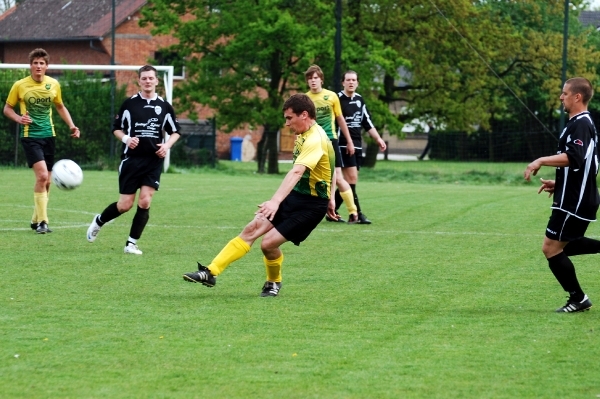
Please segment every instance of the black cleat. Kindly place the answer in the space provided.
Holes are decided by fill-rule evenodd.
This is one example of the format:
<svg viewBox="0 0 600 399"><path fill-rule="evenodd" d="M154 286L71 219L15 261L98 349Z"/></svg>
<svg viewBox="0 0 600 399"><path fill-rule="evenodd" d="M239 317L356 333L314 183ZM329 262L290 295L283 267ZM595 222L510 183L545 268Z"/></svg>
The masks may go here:
<svg viewBox="0 0 600 399"><path fill-rule="evenodd" d="M216 277L212 275L209 269L205 267L198 263L198 271L196 272L185 273L183 276L183 279L189 282L200 283L208 287L214 287L216 283Z"/></svg>
<svg viewBox="0 0 600 399"><path fill-rule="evenodd" d="M38 234L42 234L51 233L52 231L48 226L46 222L44 221L43 221L39 223L36 229L36 233Z"/></svg>
<svg viewBox="0 0 600 399"><path fill-rule="evenodd" d="M39 224L37 223L35 223L31 222L30 225L31 229L35 231L35 229L36 231Z"/></svg>
<svg viewBox="0 0 600 399"><path fill-rule="evenodd" d="M575 301L570 298L564 306L556 310L557 313L569 313L580 312L589 310L593 306L587 295L584 295L583 300L579 301Z"/></svg>
<svg viewBox="0 0 600 399"><path fill-rule="evenodd" d="M348 224L355 224L359 223L359 219L357 214L350 214L348 220Z"/></svg>
<svg viewBox="0 0 600 399"><path fill-rule="evenodd" d="M260 295L262 297L267 297L271 296L273 297L278 296L278 294L280 290L282 285L281 282L272 282L266 281L262 289L262 291Z"/></svg>
<svg viewBox="0 0 600 399"><path fill-rule="evenodd" d="M336 213L337 219L332 219L334 218L329 217L329 215L326 215L326 220L330 222L336 222L343 223L347 222L343 219L342 219L340 215Z"/></svg>
<svg viewBox="0 0 600 399"><path fill-rule="evenodd" d="M371 224L371 222L363 213L359 213L358 216L358 221L355 223L360 224Z"/></svg>

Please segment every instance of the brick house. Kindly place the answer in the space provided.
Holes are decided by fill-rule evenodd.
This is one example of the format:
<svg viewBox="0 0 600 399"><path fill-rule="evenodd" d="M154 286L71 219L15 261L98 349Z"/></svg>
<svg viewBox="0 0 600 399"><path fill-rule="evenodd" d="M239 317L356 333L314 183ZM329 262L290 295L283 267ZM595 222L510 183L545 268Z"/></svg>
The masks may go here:
<svg viewBox="0 0 600 399"><path fill-rule="evenodd" d="M27 54L35 48L41 47L47 50L51 58L51 64L65 63L72 64L111 65L112 52L112 0L23 0L19 4L0 15L0 62L21 64L28 63ZM165 54L159 50L173 43L177 40L169 36L155 36L150 33L151 27L139 27L140 11L146 4L148 0L115 0L115 50L114 59L116 65L143 65L154 59L156 64L169 65L175 54ZM218 158L228 159L230 152L230 140L231 136L244 137L249 134L254 145L259 141L262 134L261 130L236 130L230 134L216 133L216 150ZM115 75L118 83L128 84L128 95L137 92L136 73L129 71L117 71ZM199 107L199 118L207 119L213 116L210 109ZM282 137L283 148L291 151L290 137ZM184 115L180 115L181 124L192 124ZM181 70L174 84L184 79L184 74Z"/></svg>

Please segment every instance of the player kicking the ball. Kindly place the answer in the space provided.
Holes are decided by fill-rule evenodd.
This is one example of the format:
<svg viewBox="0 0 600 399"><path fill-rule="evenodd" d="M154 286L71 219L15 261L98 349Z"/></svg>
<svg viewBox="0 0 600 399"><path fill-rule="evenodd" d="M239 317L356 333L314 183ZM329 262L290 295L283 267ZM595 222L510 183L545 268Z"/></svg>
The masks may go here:
<svg viewBox="0 0 600 399"><path fill-rule="evenodd" d="M239 235L228 243L206 268L198 263L199 271L183 274L184 280L212 287L216 284L216 278L228 265L244 256L259 237L263 236L261 244L266 270L266 280L261 293L261 297L278 296L282 281L281 268L284 259L280 246L289 240L297 246L306 239L327 213L331 217L335 217L335 203L331 196L331 188L335 186L334 164L335 160L333 147L325 132L315 121L316 113L315 105L307 95L297 94L290 97L285 103L283 108L286 125L297 135L294 147L293 168L288 172L280 186L271 199L260 204L254 218Z"/></svg>

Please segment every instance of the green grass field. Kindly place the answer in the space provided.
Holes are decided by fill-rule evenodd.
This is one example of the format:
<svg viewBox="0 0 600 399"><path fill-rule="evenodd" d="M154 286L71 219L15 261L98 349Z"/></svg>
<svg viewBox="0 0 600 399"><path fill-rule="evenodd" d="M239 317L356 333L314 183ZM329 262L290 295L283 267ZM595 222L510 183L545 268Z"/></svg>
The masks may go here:
<svg viewBox="0 0 600 399"><path fill-rule="evenodd" d="M84 236L93 215L118 198L116 172L87 171L83 186L73 192L51 191L49 211L52 234L36 235L28 227L33 201L33 173L24 169L0 169L3 184L0 196L0 398L597 398L600 394L600 256L573 257L582 286L596 305L589 313L566 315L552 312L567 300L540 251L551 200L536 193L537 184L522 183L523 164L496 164L416 162L379 162L374 170L362 170L359 193L363 209L373 225L346 225L323 222L300 247L284 244L283 288L278 298L259 298L265 274L258 241L248 255L230 266L220 277L214 289L184 282L181 274L195 269L197 260L206 263L251 219L258 203L270 198L283 176L254 174L255 164L221 162L218 169L165 174L152 204L150 221L139 244L144 256L122 254L133 211L104 227L93 245ZM599 237L600 226L592 223L587 235ZM552 177L553 168L544 168L541 176ZM282 163L282 174L290 167Z"/></svg>

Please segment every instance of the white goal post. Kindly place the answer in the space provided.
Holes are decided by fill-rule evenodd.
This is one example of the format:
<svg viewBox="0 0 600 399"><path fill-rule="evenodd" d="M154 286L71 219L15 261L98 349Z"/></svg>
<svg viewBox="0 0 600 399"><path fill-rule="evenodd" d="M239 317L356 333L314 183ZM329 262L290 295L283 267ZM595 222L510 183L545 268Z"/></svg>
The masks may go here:
<svg viewBox="0 0 600 399"><path fill-rule="evenodd" d="M101 71L135 71L137 72L142 65L135 66L133 65L85 65L63 64L49 64L48 69L51 70L78 70ZM165 89L166 101L172 104L173 85L174 67L172 66L157 66L153 65L159 72L163 72L163 82ZM30 64L6 64L0 63L0 69L30 69ZM164 171L168 170L170 163L170 151L165 155L164 166ZM168 134L166 134L165 140L168 140Z"/></svg>

